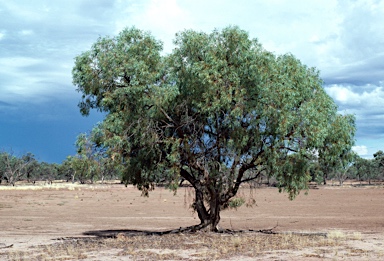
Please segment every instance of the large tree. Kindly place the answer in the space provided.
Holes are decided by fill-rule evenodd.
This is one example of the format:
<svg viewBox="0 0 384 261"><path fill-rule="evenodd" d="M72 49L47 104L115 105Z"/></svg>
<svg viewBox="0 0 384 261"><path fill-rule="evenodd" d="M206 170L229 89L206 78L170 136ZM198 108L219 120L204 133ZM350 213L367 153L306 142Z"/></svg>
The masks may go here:
<svg viewBox="0 0 384 261"><path fill-rule="evenodd" d="M209 34L190 30L176 34L175 48L171 54L162 56L162 44L148 33L134 28L125 29L115 38L100 38L90 50L76 57L72 80L84 97L79 105L82 113L86 115L94 108L106 113L105 120L97 127L100 131L97 143L107 148L109 157L124 167L123 181L137 185L146 195L160 176L176 189L180 177L189 182L195 190L194 207L201 222L194 229L206 228L215 231L220 220L220 212L238 192L241 184L254 180L262 173L268 172L277 179L279 188L288 192L291 199L305 188L310 177L308 167L313 154L323 146L329 133L329 125L338 118L336 105L325 92L317 70L306 66L290 54L277 56L267 51L255 40L250 39L247 33L237 27L229 27L220 31L216 30Z"/></svg>

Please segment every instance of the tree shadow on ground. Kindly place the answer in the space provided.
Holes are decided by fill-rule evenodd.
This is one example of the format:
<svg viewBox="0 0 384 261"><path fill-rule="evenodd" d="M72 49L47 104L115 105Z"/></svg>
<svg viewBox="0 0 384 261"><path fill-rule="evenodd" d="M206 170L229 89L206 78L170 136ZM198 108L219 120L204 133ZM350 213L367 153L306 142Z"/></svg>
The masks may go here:
<svg viewBox="0 0 384 261"><path fill-rule="evenodd" d="M85 236L91 236L101 238L117 238L120 233L127 236L143 236L159 235L159 236L168 234L187 233L194 233L200 231L204 231L198 226L190 226L192 227L187 227L170 230L163 231L145 230L121 229L111 230L100 230L88 231L81 233ZM279 233L273 230L277 227L273 227L275 228L256 230L237 230L221 229L215 233L227 233L229 234L253 232L254 233L273 234L277 234Z"/></svg>
<svg viewBox="0 0 384 261"><path fill-rule="evenodd" d="M143 230L124 229L108 230L101 230L87 231L82 233L83 235L88 236L93 236L101 238L116 238L118 234L122 234L131 236L148 235L161 235L173 233L182 232L180 227L180 229L163 231Z"/></svg>

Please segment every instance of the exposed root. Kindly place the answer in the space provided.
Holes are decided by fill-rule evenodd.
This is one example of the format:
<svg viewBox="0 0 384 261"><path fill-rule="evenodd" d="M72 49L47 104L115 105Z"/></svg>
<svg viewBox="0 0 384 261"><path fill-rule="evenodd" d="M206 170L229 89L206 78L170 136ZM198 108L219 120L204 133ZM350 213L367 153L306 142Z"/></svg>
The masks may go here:
<svg viewBox="0 0 384 261"><path fill-rule="evenodd" d="M0 249L12 248L13 246L13 244L9 245L3 246L0 246Z"/></svg>

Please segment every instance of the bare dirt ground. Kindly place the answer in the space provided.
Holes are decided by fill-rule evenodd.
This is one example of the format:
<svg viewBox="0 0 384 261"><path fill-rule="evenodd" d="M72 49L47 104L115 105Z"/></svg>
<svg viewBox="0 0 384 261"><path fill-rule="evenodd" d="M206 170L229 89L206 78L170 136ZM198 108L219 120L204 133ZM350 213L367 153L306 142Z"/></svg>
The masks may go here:
<svg viewBox="0 0 384 261"><path fill-rule="evenodd" d="M190 235L187 239L179 235L169 235L161 237L139 236L127 238L134 231L161 231L198 224L197 214L192 212L189 206L192 202L193 192L191 188L180 188L176 195L163 188L156 188L148 198L141 196L141 192L132 187L127 188L120 184L106 185L87 185L56 184L48 186L36 186L0 187L0 260L154 260L161 258L167 260L360 260L384 260L384 186L349 187L327 186L309 190L308 195L300 194L294 201L289 201L286 194L278 192L276 188L258 188L252 191L256 204L252 207L241 206L238 210L226 210L222 212L220 226L225 229L238 230L261 230L273 228L273 232L279 232L280 236L255 233L216 235ZM256 238L263 240L275 240L273 244L293 244L286 247L242 255L255 250ZM82 247L78 238L90 239L98 238L98 248L88 248L86 253L71 255L68 248ZM231 247L238 250L240 245L245 245L249 248L241 248L243 252L212 256L208 250L221 240L226 247L226 251L231 251ZM159 242L167 238L175 244L189 241L197 247L185 250L169 246L153 247ZM63 242L73 242L66 246L66 253L55 257L55 253L45 255L36 255L36 251L53 252ZM288 243L297 237L306 238L310 235L323 237L312 244L307 242ZM118 235L110 246L99 238ZM245 198L249 198L250 189L243 189L239 194ZM136 247L143 252L138 256L134 254ZM197 248L202 249L205 254L196 254ZM143 242L140 246L134 246L136 242ZM293 237L289 232L299 233Z"/></svg>

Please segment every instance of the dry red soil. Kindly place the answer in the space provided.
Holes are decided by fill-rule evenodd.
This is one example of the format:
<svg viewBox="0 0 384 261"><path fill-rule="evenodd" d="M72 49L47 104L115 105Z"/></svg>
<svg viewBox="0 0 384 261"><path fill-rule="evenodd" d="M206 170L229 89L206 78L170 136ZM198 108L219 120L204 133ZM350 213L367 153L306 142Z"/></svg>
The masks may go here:
<svg viewBox="0 0 384 261"><path fill-rule="evenodd" d="M161 231L198 224L197 214L192 212L189 206L192 202L193 192L191 188L180 188L175 196L165 188L156 188L148 197L142 197L141 192L132 187L127 188L122 185L62 186L18 188L18 189L0 188L0 247L13 245L13 249L22 249L32 245L41 244L50 244L56 239L70 237L79 237L105 230L117 231L122 230L132 230ZM277 188L258 188L252 191L256 204L252 207L243 206L236 210L226 210L222 212L220 226L223 228L236 230L245 229L259 230L272 228L276 231L320 232L333 230L356 231L366 234L384 235L384 186L368 187L347 187L327 186L309 190L306 196L303 191L295 200L290 201L285 193L278 193ZM239 194L247 199L251 190L243 189Z"/></svg>

